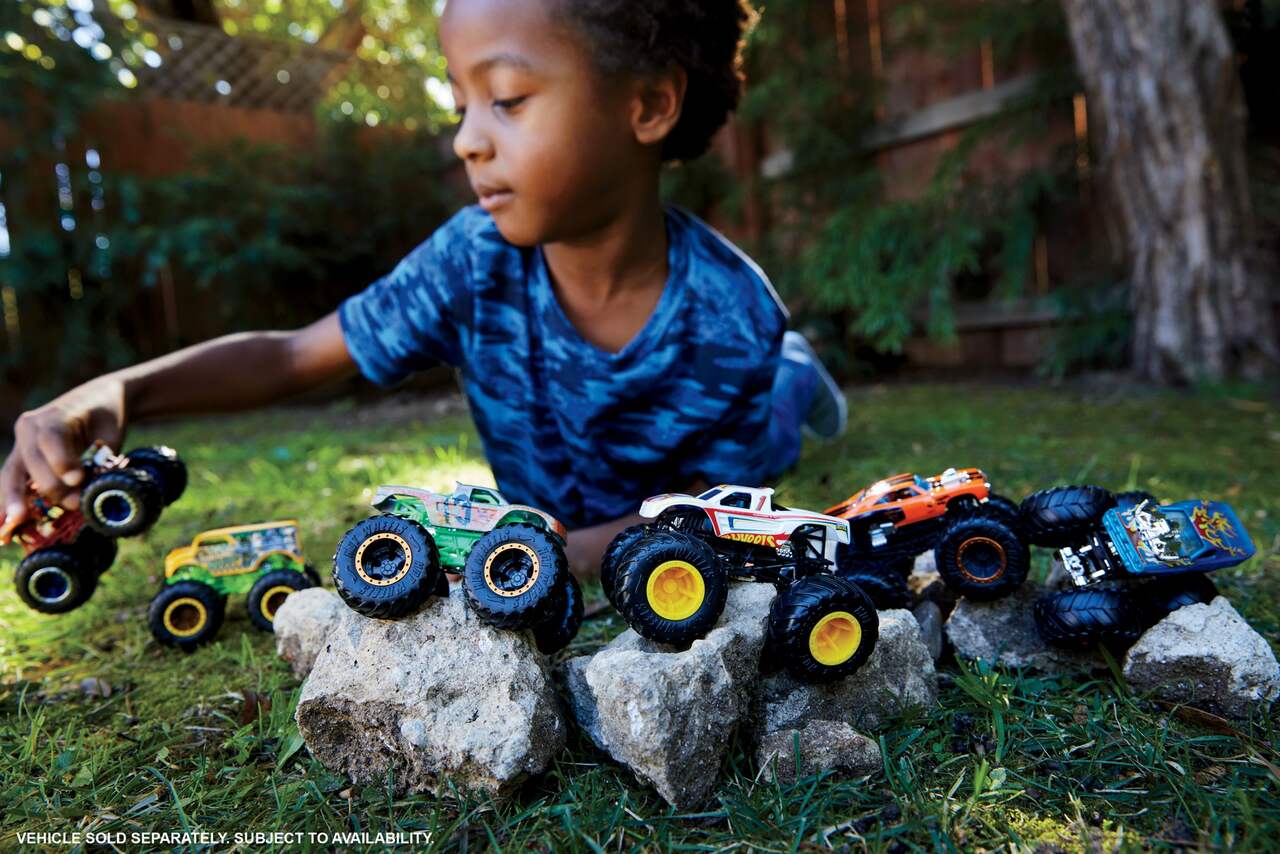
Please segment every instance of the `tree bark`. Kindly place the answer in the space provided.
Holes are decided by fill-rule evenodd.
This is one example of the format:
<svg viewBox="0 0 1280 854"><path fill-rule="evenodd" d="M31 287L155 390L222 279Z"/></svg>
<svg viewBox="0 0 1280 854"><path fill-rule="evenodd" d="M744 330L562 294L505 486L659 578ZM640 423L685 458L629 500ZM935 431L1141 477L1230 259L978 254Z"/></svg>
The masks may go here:
<svg viewBox="0 0 1280 854"><path fill-rule="evenodd" d="M1245 155L1245 107L1231 43L1215 0L1063 0L1076 59L1093 112L1102 119L1098 136L1099 164L1125 232L1120 236L1130 271L1134 319L1133 358L1135 371L1144 378L1169 383L1242 376L1253 379L1276 367L1278 351L1273 313L1273 285L1255 238Z"/></svg>

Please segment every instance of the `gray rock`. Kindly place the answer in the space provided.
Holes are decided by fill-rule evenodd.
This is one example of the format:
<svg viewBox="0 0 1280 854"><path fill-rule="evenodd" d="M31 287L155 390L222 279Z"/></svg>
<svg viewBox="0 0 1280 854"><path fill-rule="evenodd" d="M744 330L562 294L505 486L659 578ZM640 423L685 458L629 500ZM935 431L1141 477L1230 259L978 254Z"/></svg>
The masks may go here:
<svg viewBox="0 0 1280 854"><path fill-rule="evenodd" d="M943 621L941 609L936 602L926 600L912 608L912 613L919 627L921 638L929 652L932 659L935 663L941 656L943 648L943 636L942 631Z"/></svg>
<svg viewBox="0 0 1280 854"><path fill-rule="evenodd" d="M992 602L979 602L962 598L945 624L945 633L959 656L971 660L982 660L1007 667L1020 667L1052 672L1057 671L1087 669L1103 666L1102 662L1092 654L1057 649L1046 644L1039 634L1032 609L1035 601L1046 591L1038 585L1027 583L1012 595Z"/></svg>
<svg viewBox="0 0 1280 854"><path fill-rule="evenodd" d="M929 549L916 557L913 564L912 574L926 578L932 576L937 578L936 559L934 549Z"/></svg>
<svg viewBox="0 0 1280 854"><path fill-rule="evenodd" d="M874 651L866 663L853 675L833 683L815 685L799 682L784 672L764 677L753 703L749 734L754 743L761 744L770 733L791 729L804 729L812 720L842 721L864 732L876 730L889 717L911 707L933 705L937 695L937 678L932 658L921 637L918 624L910 611L896 609L879 612L879 637Z"/></svg>
<svg viewBox="0 0 1280 854"><path fill-rule="evenodd" d="M290 663L294 675L301 679L307 676L331 629L339 622L347 608L335 591L320 587L314 587L290 594L279 608L273 624L278 656Z"/></svg>
<svg viewBox="0 0 1280 854"><path fill-rule="evenodd" d="M1280 666L1268 642L1248 624L1224 597L1219 596L1209 604L1195 604L1178 609L1148 630L1128 652L1123 667L1124 678L1136 689L1155 692L1158 697L1174 702L1186 702L1234 717L1245 717L1254 706L1274 701L1280 693Z"/></svg>
<svg viewBox="0 0 1280 854"><path fill-rule="evenodd" d="M310 753L330 769L346 773L357 783L379 783L391 770L398 791L443 793L449 780L459 787L506 795L527 776L542 772L565 743L565 726L544 658L535 650L530 633L499 630L485 624L466 609L457 584L447 598L432 598L419 613L398 621L365 618L344 607L339 622L331 630L302 689L295 717Z"/></svg>
<svg viewBox="0 0 1280 854"><path fill-rule="evenodd" d="M766 776L782 783L790 783L799 778L827 771L835 771L852 778L877 773L882 767L881 752L877 742L856 732L849 724L842 721L812 720L800 729L789 728L770 733L762 739L757 749L757 763Z"/></svg>
<svg viewBox="0 0 1280 854"><path fill-rule="evenodd" d="M916 602L931 601L938 605L943 616L949 614L957 602L957 597L942 579L936 568L935 552L931 549L917 556L907 580L908 589Z"/></svg>
<svg viewBox="0 0 1280 854"><path fill-rule="evenodd" d="M666 801L680 809L703 805L714 790L723 757L759 678L758 665L768 611L775 592L771 585L756 583L732 584L724 613L715 629L683 651L652 643L629 629L595 655L572 658L562 668L573 716L592 741L639 778L651 784Z"/></svg>

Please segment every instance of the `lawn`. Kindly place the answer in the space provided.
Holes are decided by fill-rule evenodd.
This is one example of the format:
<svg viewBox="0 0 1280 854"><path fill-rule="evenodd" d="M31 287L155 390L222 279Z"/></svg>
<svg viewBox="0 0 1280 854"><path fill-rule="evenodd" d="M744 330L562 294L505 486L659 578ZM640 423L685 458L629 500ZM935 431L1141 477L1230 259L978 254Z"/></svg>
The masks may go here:
<svg viewBox="0 0 1280 854"><path fill-rule="evenodd" d="M466 415L399 400L392 405L339 404L155 426L134 433L131 444L164 442L179 448L193 473L187 494L146 537L123 542L119 558L85 608L58 618L30 613L6 585L0 601L0 849L12 849L19 831L429 831L432 848L525 850L745 849L972 850L1007 846L1076 850L1198 847L1274 851L1280 826L1280 735L1271 718L1233 724L1134 695L1112 675L1044 675L945 665L938 706L897 718L880 734L885 773L869 780L810 778L787 788L763 782L742 750L733 749L714 803L696 814L675 812L577 735L549 772L527 783L515 799L396 797L389 786L354 787L309 758L291 717L299 685L234 599L218 641L190 656L156 646L144 622L166 552L206 527L297 516L309 558L324 569L341 532L366 513L371 489L383 481L438 487L490 478ZM1001 492L1016 497L1056 483L1087 481L1115 488L1144 488L1166 498L1200 496L1230 500L1250 528L1261 556L1219 578L1219 587L1275 648L1280 639L1280 597L1266 574L1280 569L1280 407L1223 393L1155 393L1118 385L1047 388L962 385L904 385L853 389L849 434L836 446L808 448L798 468L778 484L781 502L821 509L873 479L898 471L935 472L952 465L983 466ZM613 614L589 621L568 654L590 653L624 627ZM0 564L11 572L18 550L7 549Z"/></svg>

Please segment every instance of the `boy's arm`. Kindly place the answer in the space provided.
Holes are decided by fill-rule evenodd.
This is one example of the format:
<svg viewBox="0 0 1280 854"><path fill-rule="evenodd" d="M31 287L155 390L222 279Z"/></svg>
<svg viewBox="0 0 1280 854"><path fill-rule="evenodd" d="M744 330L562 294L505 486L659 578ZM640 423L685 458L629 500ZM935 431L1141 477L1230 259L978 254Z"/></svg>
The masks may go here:
<svg viewBox="0 0 1280 854"><path fill-rule="evenodd" d="M567 534L566 552L571 572L581 580L594 580L599 578L602 557L613 538L624 529L633 525L652 523L652 519L645 518L636 513L594 526L573 530ZM697 495L709 488L704 479L697 479L684 490L688 494Z"/></svg>
<svg viewBox="0 0 1280 854"><path fill-rule="evenodd" d="M126 425L150 418L187 414L229 412L262 406L356 372L356 365L348 352L336 311L304 328L289 332L253 332L225 336L85 382L37 409L23 413L14 425L15 446L0 469L0 504L5 510L0 542L7 542L15 527L28 517L25 498L28 479L47 500L73 508L78 506L78 489L83 478L79 454L97 438L118 449Z"/></svg>
<svg viewBox="0 0 1280 854"><path fill-rule="evenodd" d="M569 562L570 571L582 581L599 579L601 561L604 553L614 536L626 527L651 521L642 517L637 513L594 526L574 530L568 533L566 545L566 556Z"/></svg>

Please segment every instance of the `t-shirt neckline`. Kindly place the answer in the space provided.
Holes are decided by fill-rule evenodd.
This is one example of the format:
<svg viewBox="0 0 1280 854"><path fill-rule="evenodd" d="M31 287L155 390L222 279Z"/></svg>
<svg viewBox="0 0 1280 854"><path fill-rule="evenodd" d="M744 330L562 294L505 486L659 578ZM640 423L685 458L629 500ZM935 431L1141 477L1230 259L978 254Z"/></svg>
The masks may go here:
<svg viewBox="0 0 1280 854"><path fill-rule="evenodd" d="M620 351L610 352L585 339L564 311L551 283L550 274L541 244L537 245L534 252L534 282L551 321L559 327L564 340L576 349L596 359L615 363L635 358L647 352L660 337L675 313L675 306L683 289L681 285L684 279L687 256L684 231L675 224L676 212L668 205L664 210L664 222L668 246L668 275L661 295L645 324Z"/></svg>

